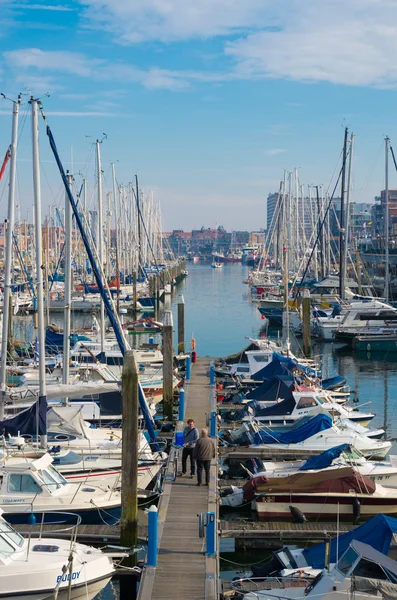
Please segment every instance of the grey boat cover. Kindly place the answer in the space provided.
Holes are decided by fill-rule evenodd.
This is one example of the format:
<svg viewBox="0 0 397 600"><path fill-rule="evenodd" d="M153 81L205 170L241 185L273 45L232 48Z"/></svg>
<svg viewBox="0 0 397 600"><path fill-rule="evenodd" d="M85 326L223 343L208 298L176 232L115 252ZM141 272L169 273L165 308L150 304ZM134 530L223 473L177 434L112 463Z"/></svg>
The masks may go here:
<svg viewBox="0 0 397 600"><path fill-rule="evenodd" d="M380 594L384 600L397 600L397 585L387 581L373 579L361 577L352 577L353 590L373 595L377 595Z"/></svg>

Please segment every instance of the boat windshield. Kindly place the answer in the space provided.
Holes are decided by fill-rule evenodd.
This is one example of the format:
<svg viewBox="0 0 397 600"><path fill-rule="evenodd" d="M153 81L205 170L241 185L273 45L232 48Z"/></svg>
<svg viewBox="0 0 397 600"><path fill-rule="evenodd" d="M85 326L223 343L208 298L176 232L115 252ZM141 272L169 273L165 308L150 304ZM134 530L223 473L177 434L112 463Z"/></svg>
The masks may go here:
<svg viewBox="0 0 397 600"><path fill-rule="evenodd" d="M51 465L50 464L47 468L47 470L56 481L61 485L66 485L67 483L66 479Z"/></svg>
<svg viewBox="0 0 397 600"><path fill-rule="evenodd" d="M357 563L359 556L353 548L349 547L349 548L342 556L337 564L336 568L340 571L346 576L352 568L353 564Z"/></svg>
<svg viewBox="0 0 397 600"><path fill-rule="evenodd" d="M23 545L24 539L21 535L17 532L2 518L0 518L0 533L2 538L8 537L10 539L16 544L20 547L21 546Z"/></svg>
<svg viewBox="0 0 397 600"><path fill-rule="evenodd" d="M54 477L54 476L53 472L50 472L49 468L40 471L39 472L40 475L47 488L49 488L51 492L52 491L59 489L62 485L66 484L66 481L58 480L58 477ZM55 469L52 470L55 471Z"/></svg>
<svg viewBox="0 0 397 600"><path fill-rule="evenodd" d="M363 456L361 452L360 452L356 449L352 447L350 447L350 449L342 454L342 456L346 461L359 460L363 458Z"/></svg>

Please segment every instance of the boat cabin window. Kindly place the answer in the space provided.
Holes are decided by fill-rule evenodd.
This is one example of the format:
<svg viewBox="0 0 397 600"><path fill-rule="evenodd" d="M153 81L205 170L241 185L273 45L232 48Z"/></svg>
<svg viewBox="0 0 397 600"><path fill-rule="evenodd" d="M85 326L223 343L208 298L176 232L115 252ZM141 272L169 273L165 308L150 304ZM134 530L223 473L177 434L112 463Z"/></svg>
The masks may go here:
<svg viewBox="0 0 397 600"><path fill-rule="evenodd" d="M347 575L351 569L354 563L358 560L359 556L353 548L349 547L349 548L343 555L340 559L338 563L336 568L344 574Z"/></svg>
<svg viewBox="0 0 397 600"><path fill-rule="evenodd" d="M301 397L299 400L297 407L299 409L304 409L313 407L318 405L314 397Z"/></svg>
<svg viewBox="0 0 397 600"><path fill-rule="evenodd" d="M260 356L253 356L255 362L262 363L269 362L270 356L268 355L262 355Z"/></svg>
<svg viewBox="0 0 397 600"><path fill-rule="evenodd" d="M9 492L32 493L36 494L42 492L41 488L37 481L30 475L11 474L9 478L8 489Z"/></svg>
<svg viewBox="0 0 397 600"><path fill-rule="evenodd" d="M391 580L395 583L396 579L391 573L387 574L379 564L362 558L356 566L352 574L352 576L369 578L379 580ZM391 577L388 576L391 575Z"/></svg>
<svg viewBox="0 0 397 600"><path fill-rule="evenodd" d="M250 368L248 367L237 367L236 372L239 373L248 373L250 372Z"/></svg>
<svg viewBox="0 0 397 600"><path fill-rule="evenodd" d="M1 533L3 538L5 536L11 539L15 544L19 546L19 547L23 545L24 539L21 535L12 528L4 519L0 519L0 535Z"/></svg>

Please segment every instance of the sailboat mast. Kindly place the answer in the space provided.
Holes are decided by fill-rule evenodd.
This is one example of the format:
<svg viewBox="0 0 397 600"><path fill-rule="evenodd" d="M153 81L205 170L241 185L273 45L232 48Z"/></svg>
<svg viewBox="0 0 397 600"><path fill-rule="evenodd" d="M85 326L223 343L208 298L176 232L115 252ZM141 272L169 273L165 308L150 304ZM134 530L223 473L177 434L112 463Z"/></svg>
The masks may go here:
<svg viewBox="0 0 397 600"><path fill-rule="evenodd" d="M347 143L348 135L348 129L346 126L344 137L343 158L342 165L341 188L341 198L340 221L339 257L339 294L341 299L344 300L345 296L345 265L344 258L345 236L345 194L346 172Z"/></svg>
<svg viewBox="0 0 397 600"><path fill-rule="evenodd" d="M3 393L6 388L6 379L8 332L8 322L10 318L11 279L12 273L12 260L13 246L12 237L14 229L14 222L15 216L14 212L15 200L16 164L18 128L18 123L20 100L19 96L17 102L13 102L12 136L11 143L9 150L10 156L10 172L9 183L8 206L8 215L7 220L8 224L6 236L6 256L3 301L3 327L1 349L0 378L0 388ZM0 403L0 419L4 420L4 397Z"/></svg>
<svg viewBox="0 0 397 600"><path fill-rule="evenodd" d="M38 121L38 101L32 97L30 101L32 109L32 139L33 161L33 179L34 201L36 249L36 277L37 287L36 294L37 300L38 322L39 362L39 400L46 399L46 383L45 360L45 331L44 308L42 259L43 254L42 243L42 226L41 203L41 186L39 164ZM47 436L41 436L41 446L46 448L47 442Z"/></svg>
<svg viewBox="0 0 397 600"><path fill-rule="evenodd" d="M65 225L65 245L64 258L65 262L64 277L64 321L63 344L63 360L62 383L69 384L69 367L70 345L71 317L71 296L72 280L71 255L72 217L72 211L67 192L65 194L65 217L64 221ZM70 188L73 182L73 176L67 173L67 178Z"/></svg>
<svg viewBox="0 0 397 600"><path fill-rule="evenodd" d="M347 259L348 255L349 235L350 208L351 198L352 175L353 161L354 136L353 132L350 137L349 165L348 174L348 179L346 199L346 214L345 237L344 260L344 269L345 275L347 272Z"/></svg>
<svg viewBox="0 0 397 600"><path fill-rule="evenodd" d="M96 144L97 169L98 201L98 232L97 249L100 266L103 267L104 258L103 253L103 202L102 179L100 148L100 143L97 139ZM101 298L100 309L100 335L101 353L103 357L105 350L105 313L103 300Z"/></svg>
<svg viewBox="0 0 397 600"><path fill-rule="evenodd" d="M385 141L385 222L385 267L385 299L386 303L389 303L389 289L390 285L389 281L390 277L389 266L389 184L388 163L389 147L390 141L388 136L386 136Z"/></svg>

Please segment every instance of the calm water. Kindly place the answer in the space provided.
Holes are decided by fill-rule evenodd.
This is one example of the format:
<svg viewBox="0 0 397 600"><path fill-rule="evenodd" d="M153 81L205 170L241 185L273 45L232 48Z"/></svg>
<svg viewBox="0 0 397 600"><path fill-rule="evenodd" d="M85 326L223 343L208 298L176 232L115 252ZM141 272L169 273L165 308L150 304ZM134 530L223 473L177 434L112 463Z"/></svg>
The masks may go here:
<svg viewBox="0 0 397 600"><path fill-rule="evenodd" d="M167 298L165 308L172 306L175 330L177 330L177 303L179 294L183 293L185 301L185 337L188 342L193 336L197 343L198 356L224 356L239 351L249 343L246 337L260 337L263 322L255 306L251 303L248 293L248 286L243 283L247 276L248 268L239 264L224 265L222 269L212 269L209 263L199 264L188 263L189 276L174 292L172 298ZM339 374L346 378L359 401L357 407L371 407L376 416L372 422L374 426L387 427L388 437L397 438L397 361L389 360L375 360L366 356L356 358L351 353L340 350L340 346L330 344L314 346L313 353L322 356L323 374L327 377ZM27 335L32 337L31 318L16 319L15 327L20 337ZM97 599L114 600L117 596L117 583L108 586ZM299 342L293 341L293 352L298 353ZM277 339L277 330L268 333Z"/></svg>

